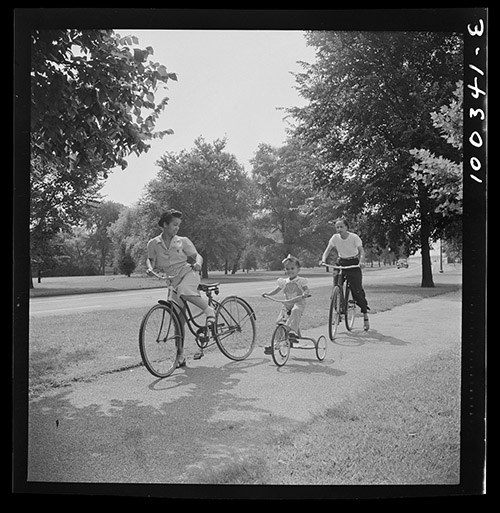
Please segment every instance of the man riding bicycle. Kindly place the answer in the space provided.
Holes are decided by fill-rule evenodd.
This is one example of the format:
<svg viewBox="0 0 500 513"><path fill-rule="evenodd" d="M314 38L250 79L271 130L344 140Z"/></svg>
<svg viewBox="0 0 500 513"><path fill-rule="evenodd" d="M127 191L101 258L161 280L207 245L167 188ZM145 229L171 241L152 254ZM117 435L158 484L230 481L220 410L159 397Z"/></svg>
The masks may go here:
<svg viewBox="0 0 500 513"><path fill-rule="evenodd" d="M321 264L326 264L326 261L332 249L335 249L338 255L337 265L342 266L363 265L364 261L364 252L361 238L356 234L348 231L349 225L345 218L340 218L335 221L335 226L337 233L332 236L322 256ZM349 284L355 302L359 306L364 317L364 329L366 332L369 328L369 321L368 312L370 309L367 302L365 292L362 286L362 276L361 267L343 270L343 272Z"/></svg>

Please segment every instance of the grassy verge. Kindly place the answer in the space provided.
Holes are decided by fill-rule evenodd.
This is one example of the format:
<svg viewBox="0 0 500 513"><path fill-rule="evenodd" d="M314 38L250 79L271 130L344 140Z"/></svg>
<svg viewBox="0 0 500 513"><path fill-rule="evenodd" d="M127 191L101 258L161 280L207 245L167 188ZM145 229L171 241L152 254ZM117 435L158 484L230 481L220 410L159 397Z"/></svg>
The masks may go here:
<svg viewBox="0 0 500 513"><path fill-rule="evenodd" d="M208 484L346 485L379 484L405 485L414 484L459 484L460 438L460 356L457 350L449 350L376 384L370 390L342 402L296 430L280 436L248 461L230 466L207 477Z"/></svg>
<svg viewBox="0 0 500 513"><path fill-rule="evenodd" d="M50 296L105 292L113 292L127 290L147 289L165 287L157 281L143 274L133 274L129 277L118 275L54 277L43 278L39 285L34 279L34 288L30 290L30 297L45 297ZM248 273L239 272L233 275L220 272L209 272L209 278L203 282L235 283L274 280L284 275L282 271L252 271ZM312 269L304 269L301 275L305 277L315 277L324 275L325 271L322 267ZM386 267L365 268L364 272L372 273L386 269Z"/></svg>

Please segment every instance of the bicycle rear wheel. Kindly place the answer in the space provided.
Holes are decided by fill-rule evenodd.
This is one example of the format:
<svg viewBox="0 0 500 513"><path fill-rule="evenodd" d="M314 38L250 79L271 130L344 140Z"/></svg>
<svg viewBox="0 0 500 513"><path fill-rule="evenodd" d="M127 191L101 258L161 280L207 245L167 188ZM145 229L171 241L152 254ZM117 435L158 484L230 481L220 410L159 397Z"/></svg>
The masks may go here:
<svg viewBox="0 0 500 513"><path fill-rule="evenodd" d="M329 317L329 337L332 342L336 335L338 325L340 321L341 311L341 291L339 287L335 286L333 290L330 304Z"/></svg>
<svg viewBox="0 0 500 513"><path fill-rule="evenodd" d="M255 314L251 307L242 299L235 296L229 296L217 305L215 315L215 339L218 346L222 353L230 359L238 361L247 358L251 353L254 347L256 338L256 333Z"/></svg>
<svg viewBox="0 0 500 513"><path fill-rule="evenodd" d="M352 296L352 292L348 284L345 292L345 325L348 331L352 331L354 324L356 313L356 304Z"/></svg>
<svg viewBox="0 0 500 513"><path fill-rule="evenodd" d="M176 314L169 305L157 304L150 309L145 315L141 323L139 334L139 344L141 357L144 364L150 373L157 377L162 378L169 376L176 368L178 357L178 350L182 336L182 331L177 314Z"/></svg>
<svg viewBox="0 0 500 513"><path fill-rule="evenodd" d="M271 343L272 351L272 357L275 364L280 367L284 365L287 361L289 357L290 353L290 342L288 334L288 330L282 325L278 325L275 329L273 334Z"/></svg>

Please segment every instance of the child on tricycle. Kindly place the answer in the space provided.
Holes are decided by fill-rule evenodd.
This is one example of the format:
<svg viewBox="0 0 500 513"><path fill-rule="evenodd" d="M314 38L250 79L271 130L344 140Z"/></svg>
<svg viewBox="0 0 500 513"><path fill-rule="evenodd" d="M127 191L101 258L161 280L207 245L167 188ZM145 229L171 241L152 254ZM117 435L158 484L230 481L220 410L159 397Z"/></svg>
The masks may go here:
<svg viewBox="0 0 500 513"><path fill-rule="evenodd" d="M326 339L323 335L316 339L300 335L300 322L306 306L306 298L311 296L307 280L299 276L300 268L300 261L295 257L288 255L283 261L287 278L278 278L277 287L268 293L264 293L263 297L279 302L282 306L277 322L277 326L273 334L270 346L264 348L264 353L272 355L275 363L279 366L283 366L288 359L291 348L304 349L315 349L317 358L321 361L326 357ZM282 291L286 299L279 300L272 297ZM306 344L300 345L299 339Z"/></svg>

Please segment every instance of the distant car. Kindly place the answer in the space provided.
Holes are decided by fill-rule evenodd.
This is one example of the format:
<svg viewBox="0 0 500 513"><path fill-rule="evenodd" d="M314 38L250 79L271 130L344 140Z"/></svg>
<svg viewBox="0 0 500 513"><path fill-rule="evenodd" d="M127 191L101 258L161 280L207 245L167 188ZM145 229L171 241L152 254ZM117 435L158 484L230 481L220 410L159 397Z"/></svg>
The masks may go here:
<svg viewBox="0 0 500 513"><path fill-rule="evenodd" d="M396 264L396 265L398 269L403 268L408 268L408 264L407 260L398 260Z"/></svg>

